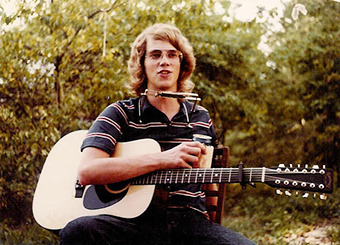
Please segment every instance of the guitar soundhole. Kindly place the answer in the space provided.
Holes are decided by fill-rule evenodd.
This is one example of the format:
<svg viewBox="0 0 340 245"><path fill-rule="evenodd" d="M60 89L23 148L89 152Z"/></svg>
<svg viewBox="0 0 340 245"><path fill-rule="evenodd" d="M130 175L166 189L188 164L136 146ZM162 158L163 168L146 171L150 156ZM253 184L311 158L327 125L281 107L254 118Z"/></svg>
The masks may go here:
<svg viewBox="0 0 340 245"><path fill-rule="evenodd" d="M111 206L123 199L126 194L128 190L127 188L124 192L120 192L116 194L109 193L106 189L104 185L91 185L87 190L84 196L83 202L84 208L92 210L99 209Z"/></svg>

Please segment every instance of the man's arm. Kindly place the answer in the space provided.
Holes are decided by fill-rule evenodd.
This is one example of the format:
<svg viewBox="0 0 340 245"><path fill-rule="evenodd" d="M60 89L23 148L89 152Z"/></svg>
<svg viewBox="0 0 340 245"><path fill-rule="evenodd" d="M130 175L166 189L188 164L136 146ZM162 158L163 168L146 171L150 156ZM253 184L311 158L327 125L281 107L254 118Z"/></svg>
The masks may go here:
<svg viewBox="0 0 340 245"><path fill-rule="evenodd" d="M97 148L92 147L88 147L83 150L82 157L78 173L79 180L82 185L95 184L106 184L118 182L133 178L153 171L165 169L184 168L197 168L200 154L206 154L206 149L204 145L198 142L185 142L169 150L163 152L148 154L136 157L110 157L108 153Z"/></svg>

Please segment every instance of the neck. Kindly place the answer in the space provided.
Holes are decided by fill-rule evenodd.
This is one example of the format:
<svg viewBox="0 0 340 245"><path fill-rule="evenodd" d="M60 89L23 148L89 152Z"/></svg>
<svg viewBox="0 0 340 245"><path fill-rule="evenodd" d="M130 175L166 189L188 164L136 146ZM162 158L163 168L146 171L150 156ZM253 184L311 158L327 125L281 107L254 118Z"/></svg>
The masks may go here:
<svg viewBox="0 0 340 245"><path fill-rule="evenodd" d="M151 104L159 110L166 114L169 120L170 120L177 114L180 109L180 104L178 100L173 98L156 97L152 95L148 95L147 97L150 104Z"/></svg>

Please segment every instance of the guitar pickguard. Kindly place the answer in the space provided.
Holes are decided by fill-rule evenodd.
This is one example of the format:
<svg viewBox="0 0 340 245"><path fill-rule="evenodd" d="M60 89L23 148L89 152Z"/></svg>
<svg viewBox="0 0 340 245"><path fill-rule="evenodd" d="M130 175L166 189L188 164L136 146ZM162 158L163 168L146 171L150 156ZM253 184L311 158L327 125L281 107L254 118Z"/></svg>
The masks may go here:
<svg viewBox="0 0 340 245"><path fill-rule="evenodd" d="M86 191L83 200L83 204L85 208L91 210L100 209L112 206L122 200L128 191L128 189L122 192L114 194L107 192L107 191L103 185L91 185Z"/></svg>

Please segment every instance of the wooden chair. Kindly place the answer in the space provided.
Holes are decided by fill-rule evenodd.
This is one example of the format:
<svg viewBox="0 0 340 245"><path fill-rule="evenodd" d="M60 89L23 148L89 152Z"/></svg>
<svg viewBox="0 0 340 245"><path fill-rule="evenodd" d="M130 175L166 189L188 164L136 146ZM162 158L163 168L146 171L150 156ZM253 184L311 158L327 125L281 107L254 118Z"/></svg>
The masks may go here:
<svg viewBox="0 0 340 245"><path fill-rule="evenodd" d="M206 207L211 221L222 224L224 205L225 199L226 183L222 183L218 184L204 184L203 189L206 195ZM224 168L228 167L229 161L229 148L225 146L219 146L214 149L212 164L212 168Z"/></svg>

